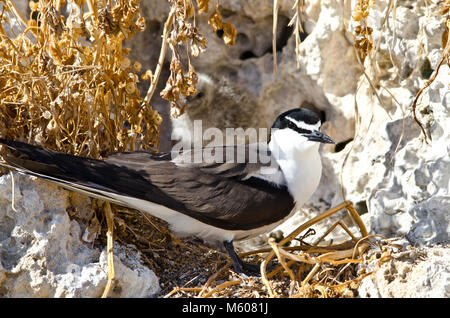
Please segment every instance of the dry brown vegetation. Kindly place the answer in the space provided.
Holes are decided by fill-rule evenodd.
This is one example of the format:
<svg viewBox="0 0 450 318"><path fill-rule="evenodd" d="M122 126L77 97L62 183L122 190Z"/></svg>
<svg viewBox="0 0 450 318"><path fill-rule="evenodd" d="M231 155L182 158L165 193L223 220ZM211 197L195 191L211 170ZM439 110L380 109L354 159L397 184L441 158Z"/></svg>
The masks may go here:
<svg viewBox="0 0 450 318"><path fill-rule="evenodd" d="M109 152L139 149L157 149L161 117L141 96L137 88L138 77L136 73L141 67L138 61L132 63L128 57L130 51L122 46L124 40L145 29L145 19L139 15L139 1L116 1L109 6L100 2L88 1L89 9L86 13L81 1L75 1L67 18L62 15L64 1L44 0L30 3L32 14L36 19L26 19L16 10L12 1L2 1L1 23L0 78L0 135L7 138L23 140L73 154L97 158Z"/></svg>

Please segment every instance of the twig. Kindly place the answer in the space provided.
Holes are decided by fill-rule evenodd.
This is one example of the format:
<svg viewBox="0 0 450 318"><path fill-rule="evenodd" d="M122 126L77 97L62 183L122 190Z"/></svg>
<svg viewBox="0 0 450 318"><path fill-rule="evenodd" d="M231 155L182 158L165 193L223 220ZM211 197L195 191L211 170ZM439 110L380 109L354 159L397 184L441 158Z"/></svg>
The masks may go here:
<svg viewBox="0 0 450 318"><path fill-rule="evenodd" d="M283 257L281 256L280 251L274 239L272 238L269 239L269 244L270 244L272 248L275 252L278 259L285 270L289 275L292 281L294 281L296 280L295 276L292 271L287 265Z"/></svg>
<svg viewBox="0 0 450 318"><path fill-rule="evenodd" d="M309 254L301 252L303 253L299 254L293 254L288 252L281 248L279 250L280 254L292 260L299 262L310 264L317 264L318 262L318 258L309 256Z"/></svg>
<svg viewBox="0 0 450 318"><path fill-rule="evenodd" d="M220 273L226 269L231 265L231 262L228 258L227 261L226 265L221 268L215 273L209 277L207 281L202 288L201 292L199 293L199 297L202 297L210 285L216 278Z"/></svg>
<svg viewBox="0 0 450 318"><path fill-rule="evenodd" d="M304 223L298 227L279 243L280 246L282 246L296 237L300 233L304 231L307 228L336 213L345 208L352 203L345 201L337 206L328 210L308 221ZM266 268L268 263L273 257L276 254L273 250L264 260L261 264L261 273L263 282L268 286L270 285L264 281L267 280L266 272Z"/></svg>
<svg viewBox="0 0 450 318"><path fill-rule="evenodd" d="M276 45L277 35L276 28L277 30L278 7L278 0L274 0L273 7L273 28L272 30L273 34L272 39L273 59L273 73L276 74L277 72L277 49Z"/></svg>
<svg viewBox="0 0 450 318"><path fill-rule="evenodd" d="M356 251L356 248L358 244L355 244L355 248L347 250L341 251L337 251L324 254L317 257L321 262L327 262L333 265L338 265L344 263L357 263L361 262L361 259L355 259L356 255L361 255L369 246L369 244L365 243L367 244L362 244Z"/></svg>
<svg viewBox="0 0 450 318"><path fill-rule="evenodd" d="M36 37L37 37L37 30L38 28L29 27L27 21L20 12L14 4L14 2L10 0L8 0L7 3L8 6L21 23L25 26L26 30L26 31L31 30L33 35ZM24 34L26 33L25 31Z"/></svg>
<svg viewBox="0 0 450 318"><path fill-rule="evenodd" d="M346 201L347 205L346 208L347 210L350 214L353 220L356 221L357 224L360 230L362 237L364 237L368 235L367 229L366 228L359 215L355 209L352 203L348 201Z"/></svg>
<svg viewBox="0 0 450 318"><path fill-rule="evenodd" d="M309 253L324 253L336 250L342 250L347 249L353 246L352 242L350 241L344 243L327 246L292 246L284 247L284 250L289 251L306 251ZM240 257L245 257L251 255L264 253L268 253L272 251L272 248L264 248L260 249L247 252L242 253L238 253Z"/></svg>
<svg viewBox="0 0 450 318"><path fill-rule="evenodd" d="M355 244L352 256L352 258L354 258L356 254L356 250L359 244L364 241L373 237L379 237L385 240L387 239L383 235L377 234L373 234L371 235L367 235L362 238Z"/></svg>
<svg viewBox="0 0 450 318"><path fill-rule="evenodd" d="M317 271L320 267L320 263L317 263L313 268L308 274L306 278L302 281L301 285L304 286L305 286Z"/></svg>
<svg viewBox="0 0 450 318"><path fill-rule="evenodd" d="M177 292L183 291L192 292L198 292L202 291L202 288L200 287L192 287L188 288L182 287L177 287L175 288L163 297L164 298L168 298L172 295Z"/></svg>
<svg viewBox="0 0 450 318"><path fill-rule="evenodd" d="M227 281L219 285L214 288L204 296L202 297L207 298L208 298L213 294L227 287L234 285L240 284L242 282L239 280L235 280L231 281Z"/></svg>
<svg viewBox="0 0 450 318"><path fill-rule="evenodd" d="M11 181L12 189L11 207L13 211L17 213L18 211L15 207L15 185L13 172L14 171L10 170Z"/></svg>
<svg viewBox="0 0 450 318"><path fill-rule="evenodd" d="M440 61L433 75L419 91L416 95L412 105L413 115L414 119L421 129L423 134L424 134L425 140L426 143L429 144L427 140L429 138L431 142L431 135L428 136L425 130L421 121L417 118L416 109L418 100L423 91L430 86L437 76L440 68L447 57L449 53L450 47L450 40L448 40Z"/></svg>
<svg viewBox="0 0 450 318"><path fill-rule="evenodd" d="M262 281L266 287L268 291L270 297L274 298L278 296L277 295L274 291L268 279L266 271L267 269L267 265L270 260L270 258L268 257L262 261L260 266L261 278ZM274 253L273 251L269 256L272 255L273 258Z"/></svg>
<svg viewBox="0 0 450 318"><path fill-rule="evenodd" d="M162 37L163 37L161 49L160 54L154 75L151 78L151 82L145 98L145 102L149 103L153 95L160 76L165 57L167 49L169 35L169 31L172 25L173 21L173 17L175 13L175 8L172 8L167 19L165 23Z"/></svg>
<svg viewBox="0 0 450 318"><path fill-rule="evenodd" d="M312 247L316 247L325 237L339 225L343 228L348 235L352 238L352 240L356 242L357 240L356 238L345 225L341 220L332 225L313 245Z"/></svg>
<svg viewBox="0 0 450 318"><path fill-rule="evenodd" d="M295 38L295 48L296 56L297 68L300 68L300 47L301 41L300 32L304 32L301 23L302 14L303 6L303 0L296 0L292 8L293 11L295 8L295 13L294 15L288 24L288 27L292 26L295 22L295 28L294 32Z"/></svg>
<svg viewBox="0 0 450 318"><path fill-rule="evenodd" d="M98 10L97 6L96 1L91 0L87 0L88 7L91 14L94 18L94 21L97 22L98 20Z"/></svg>
<svg viewBox="0 0 450 318"><path fill-rule="evenodd" d="M109 202L105 202L105 212L107 223L108 230L107 231L107 254L108 276L108 280L106 286L102 295L102 299L108 297L111 288L115 277L114 257L113 246L113 237L114 223L114 219L110 204Z"/></svg>
<svg viewBox="0 0 450 318"><path fill-rule="evenodd" d="M354 209L350 201L345 201L340 204L328 210L308 221L304 223L295 230L278 244L281 246L290 241L307 228L336 213L343 209L347 209L351 213L352 217L358 219L354 221L356 221L360 229L361 233L363 237L367 235L367 231L363 223L358 214Z"/></svg>
<svg viewBox="0 0 450 318"><path fill-rule="evenodd" d="M294 262L291 261L296 261L304 263L315 264L315 266L309 273L307 277L302 283L303 286L312 278L322 263L327 262L336 265L348 263L359 263L363 260L360 259L348 258L354 255L355 251L352 244L349 249L341 251L336 251L324 254L317 257L311 257L305 253L299 255L286 252L281 246L295 238L300 233L304 231L305 229L338 212L345 208L357 224L363 237L367 237L367 231L359 215L353 207L352 203L346 200L337 206L326 211L301 225L284 239L273 249L261 264L261 279L267 288L270 296L275 298L277 295L273 290L267 277L271 277L282 268L281 266L268 274L266 272L267 265L271 259L276 254L281 261L283 259L278 256L281 255L286 256L292 260L286 264L282 264L284 269ZM359 251L362 253L369 245L361 247ZM355 240L355 236L351 235L353 241ZM315 248L314 246L309 248Z"/></svg>
<svg viewBox="0 0 450 318"><path fill-rule="evenodd" d="M10 0L7 0L7 4L8 6L15 15L26 28L28 25L27 21L22 15L15 5L14 6L14 2Z"/></svg>

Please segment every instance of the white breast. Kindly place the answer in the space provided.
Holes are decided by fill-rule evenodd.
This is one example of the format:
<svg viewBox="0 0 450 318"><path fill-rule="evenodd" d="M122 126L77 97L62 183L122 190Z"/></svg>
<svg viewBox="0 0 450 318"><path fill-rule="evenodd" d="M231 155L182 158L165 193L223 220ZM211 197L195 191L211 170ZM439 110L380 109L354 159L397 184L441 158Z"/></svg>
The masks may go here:
<svg viewBox="0 0 450 318"><path fill-rule="evenodd" d="M318 150L320 143L309 141L293 130L287 129L282 129L273 133L269 146L272 154L282 170L290 193L293 197L299 209L311 196L317 188L319 184L322 172L321 159Z"/></svg>

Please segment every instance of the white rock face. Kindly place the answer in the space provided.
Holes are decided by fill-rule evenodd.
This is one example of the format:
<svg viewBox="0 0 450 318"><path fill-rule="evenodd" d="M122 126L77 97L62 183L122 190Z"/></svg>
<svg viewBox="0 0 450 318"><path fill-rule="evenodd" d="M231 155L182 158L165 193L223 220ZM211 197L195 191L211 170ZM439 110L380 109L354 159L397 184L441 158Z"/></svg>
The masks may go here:
<svg viewBox="0 0 450 318"><path fill-rule="evenodd" d="M396 255L393 259L380 265L375 262L367 267L367 272L374 271L374 275L370 275L363 279L358 291L360 297L373 297L430 298L446 298L450 297L450 254L448 248L438 247L425 248L424 247L417 249L409 249Z"/></svg>
<svg viewBox="0 0 450 318"><path fill-rule="evenodd" d="M102 295L107 279L106 247L102 252L80 240L83 234L77 221L69 219L67 210L71 205L69 192L47 182L15 173L14 178L14 210L12 204L11 174L0 177L0 297L98 297ZM159 291L159 282L155 274L140 262L140 254L134 248L122 246L115 242L115 267L117 286L111 293L111 297L150 297ZM88 204L87 200L81 203Z"/></svg>
<svg viewBox="0 0 450 318"><path fill-rule="evenodd" d="M442 17L429 14L433 8L426 9L420 0L410 8L399 6L396 13L397 20L390 19L388 23L395 24L398 32L394 35L392 30L381 32L381 21L387 4L380 1L372 11L369 21L374 21L374 42L381 41L379 57L390 56L393 63L383 67L380 72L386 74L384 79L380 79L380 86L385 88L381 98L382 104L369 94L367 82L358 93L359 113L369 114L363 117L361 138L356 139L343 179L350 200L355 202L366 201L369 213L372 232L392 236L405 236L411 243L425 244L448 243L450 170L449 143L450 131L446 128L450 124L449 109L450 96L448 88L449 78L449 69L447 65L442 66L438 75L429 88L425 90L417 106L418 116L433 139L427 144L425 143L420 128L411 116L411 106L417 90L425 85L427 78L424 74L423 68L427 57L432 69L436 68L442 54L442 41L436 40L441 38L444 31ZM421 54L418 49L423 43L424 47ZM369 127L369 119L373 114L373 121ZM400 105L395 102L390 94L394 96Z"/></svg>

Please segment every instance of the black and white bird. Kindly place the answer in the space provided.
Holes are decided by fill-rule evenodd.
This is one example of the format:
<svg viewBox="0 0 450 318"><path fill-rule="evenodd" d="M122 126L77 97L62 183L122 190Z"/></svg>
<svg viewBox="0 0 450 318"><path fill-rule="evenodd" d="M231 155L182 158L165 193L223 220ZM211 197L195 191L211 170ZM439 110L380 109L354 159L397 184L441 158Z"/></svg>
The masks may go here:
<svg viewBox="0 0 450 318"><path fill-rule="evenodd" d="M199 151L211 151L205 148L186 151L173 158L171 153L157 154L144 151L113 153L104 160L91 159L62 153L16 141L0 139L0 143L13 150L9 155L3 154L4 162L0 164L27 174L43 178L68 189L147 213L166 221L174 234L180 237L195 236L213 244L222 243L230 256L235 272L253 275L258 273L258 266L242 261L234 250L233 241L246 239L270 231L287 219L308 200L318 186L322 172L321 159L318 151L320 143L335 143L330 137L319 131L321 124L320 118L310 110L297 107L278 116L272 127L269 143L216 147L212 152L226 154L239 152L238 147L245 147L245 160L228 159L221 162L199 162L190 159ZM260 159L251 161L252 155Z"/></svg>

